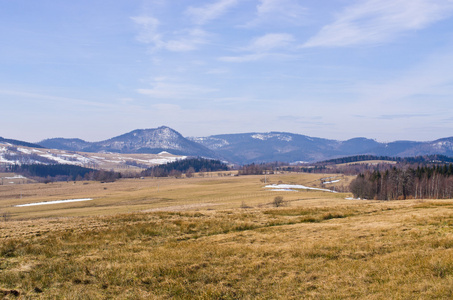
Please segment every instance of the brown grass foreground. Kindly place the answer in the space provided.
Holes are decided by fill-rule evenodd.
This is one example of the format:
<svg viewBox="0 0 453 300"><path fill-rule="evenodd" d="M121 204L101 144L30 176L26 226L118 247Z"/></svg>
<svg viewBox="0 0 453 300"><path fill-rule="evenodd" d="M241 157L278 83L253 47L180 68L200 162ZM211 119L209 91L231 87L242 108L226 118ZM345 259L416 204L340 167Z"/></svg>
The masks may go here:
<svg viewBox="0 0 453 300"><path fill-rule="evenodd" d="M96 299L109 298L132 299L240 299L328 299L357 298L378 299L451 298L453 294L453 201L421 201L369 202L343 200L340 195L311 192L279 194L292 201L284 208L272 208L266 200L249 200L239 197L255 185L262 186L257 178L245 177L242 181L236 178L225 183L224 179L199 180L197 184L212 187L208 189L193 188L187 199L194 199L196 194L201 199L215 201L222 193L222 183L230 187L231 207L216 206L215 210L185 211L158 211L90 216L89 208L48 209L80 216L57 218L38 218L33 212L29 212L33 220L26 220L26 215L12 210L14 220L0 223L0 296L7 298L68 299ZM164 196L172 200L170 204L180 203L177 192L170 188ZM282 176L272 180L283 179L301 183L309 178L291 178ZM206 191L218 191L219 195L203 196ZM102 203L117 203L106 196ZM119 188L112 195L120 198L121 193ZM245 201L251 208L240 208ZM180 186L187 192L191 187Z"/></svg>

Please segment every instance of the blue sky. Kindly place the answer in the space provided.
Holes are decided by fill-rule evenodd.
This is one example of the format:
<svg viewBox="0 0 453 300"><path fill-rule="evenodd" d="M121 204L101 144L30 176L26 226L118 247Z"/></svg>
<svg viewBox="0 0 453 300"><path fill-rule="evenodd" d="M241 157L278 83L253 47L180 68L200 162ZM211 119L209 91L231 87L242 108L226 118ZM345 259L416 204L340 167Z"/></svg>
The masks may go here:
<svg viewBox="0 0 453 300"><path fill-rule="evenodd" d="M156 0L146 1L126 0L110 1L0 0L0 136L34 142L51 137L76 137L91 141L103 140L138 128L153 128L163 125L169 126L187 136L203 136L228 133L282 131L342 140L361 136L383 141L406 140L426 141L453 135L453 0L331 0L327 1L301 0Z"/></svg>

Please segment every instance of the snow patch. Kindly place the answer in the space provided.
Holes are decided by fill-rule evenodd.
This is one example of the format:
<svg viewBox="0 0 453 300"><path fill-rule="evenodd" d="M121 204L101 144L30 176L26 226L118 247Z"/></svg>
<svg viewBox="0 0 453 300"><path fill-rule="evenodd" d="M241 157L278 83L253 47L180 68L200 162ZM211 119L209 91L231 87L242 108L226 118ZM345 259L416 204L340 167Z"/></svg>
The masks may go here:
<svg viewBox="0 0 453 300"><path fill-rule="evenodd" d="M267 134L255 134L251 136L252 138L262 140L264 141L269 139L276 138L281 141L285 141L288 142L292 141L292 137L287 135L279 134L274 134L271 133Z"/></svg>
<svg viewBox="0 0 453 300"><path fill-rule="evenodd" d="M15 205L15 207L20 207L37 206L41 205L58 204L63 203L78 202L94 200L91 198L84 198L82 199L71 199L65 200L47 201L35 203L31 203L18 205Z"/></svg>
<svg viewBox="0 0 453 300"><path fill-rule="evenodd" d="M299 189L312 190L322 191L334 193L338 193L337 192L327 189L325 189L309 187L302 185L298 185L280 184L272 184L274 185L269 185L265 186L265 188L278 189L291 189L295 190Z"/></svg>
<svg viewBox="0 0 453 300"><path fill-rule="evenodd" d="M31 154L32 153L29 149L23 148L18 148L18 152L19 151L26 154Z"/></svg>
<svg viewBox="0 0 453 300"><path fill-rule="evenodd" d="M12 177L2 177L5 179L27 179L27 178L21 175L16 175Z"/></svg>
<svg viewBox="0 0 453 300"><path fill-rule="evenodd" d="M342 180L334 180L332 181L328 181L321 183L324 184L329 184L339 182Z"/></svg>

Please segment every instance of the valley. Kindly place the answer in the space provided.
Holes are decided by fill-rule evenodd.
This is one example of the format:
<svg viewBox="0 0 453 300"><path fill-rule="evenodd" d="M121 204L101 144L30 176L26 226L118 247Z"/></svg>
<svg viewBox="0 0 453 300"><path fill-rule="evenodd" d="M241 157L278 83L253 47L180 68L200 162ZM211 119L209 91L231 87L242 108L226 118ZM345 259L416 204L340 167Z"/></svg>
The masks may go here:
<svg viewBox="0 0 453 300"><path fill-rule="evenodd" d="M206 173L189 178L165 178L121 179L111 183L89 182L56 182L0 186L0 294L9 299L20 297L30 299L71 298L75 295L81 298L186 299L227 299L278 298L282 299L419 298L448 298L452 296L453 261L452 200L365 201L351 199L350 193L334 193L315 189L349 183L354 176L337 178L337 174L288 173L268 175L266 185L262 176L232 176L228 174ZM46 201L90 198L94 200L21 207L16 205ZM268 184L285 184L298 187L296 191L273 191L264 187ZM274 204L276 197L282 197L284 204L278 207Z"/></svg>

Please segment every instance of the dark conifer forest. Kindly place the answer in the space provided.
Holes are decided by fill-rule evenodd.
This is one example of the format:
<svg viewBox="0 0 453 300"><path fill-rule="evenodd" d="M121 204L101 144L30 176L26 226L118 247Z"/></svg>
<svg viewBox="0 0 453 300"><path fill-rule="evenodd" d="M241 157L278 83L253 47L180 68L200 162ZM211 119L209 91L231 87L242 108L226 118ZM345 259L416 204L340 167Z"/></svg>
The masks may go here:
<svg viewBox="0 0 453 300"><path fill-rule="evenodd" d="M409 167L403 167L399 168L395 167L383 171L375 170L359 174L356 179L351 182L350 189L356 198L381 200L412 199L440 199L453 198L453 164L445 165Z"/></svg>
<svg viewBox="0 0 453 300"><path fill-rule="evenodd" d="M198 172L203 172L224 171L228 170L228 166L224 163L218 160L214 160L201 158L190 158L188 159L180 160L163 165L159 165L148 169L142 172L142 176L146 176L161 177L174 176L178 177L184 173L190 177L193 173Z"/></svg>

